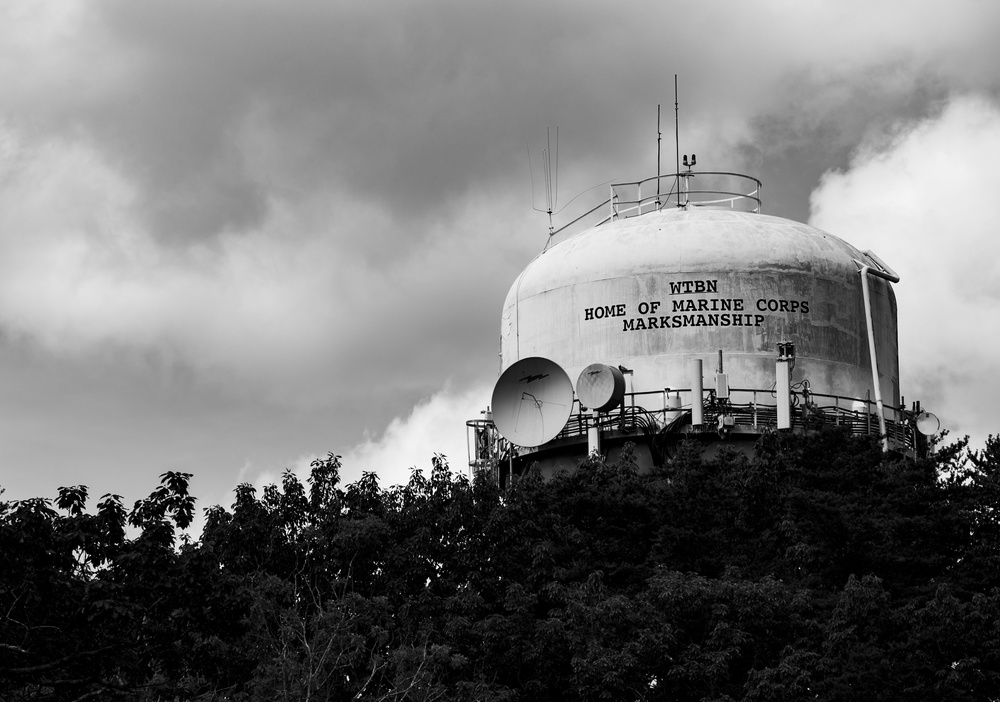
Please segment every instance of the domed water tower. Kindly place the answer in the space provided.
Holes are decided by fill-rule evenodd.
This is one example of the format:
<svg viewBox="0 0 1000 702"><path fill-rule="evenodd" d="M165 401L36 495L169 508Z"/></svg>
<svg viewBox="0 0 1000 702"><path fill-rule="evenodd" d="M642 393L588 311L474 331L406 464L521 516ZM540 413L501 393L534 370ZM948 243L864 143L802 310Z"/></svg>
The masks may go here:
<svg viewBox="0 0 1000 702"><path fill-rule="evenodd" d="M577 383L577 399L566 425L540 446L509 446L488 458L538 461L549 468L570 467L596 448L585 439L597 428L604 439L602 454L628 441L639 447L640 462L662 460L663 437L693 434L711 442L755 438L762 432L826 421L881 435L886 446L913 446L912 416L900 406L896 303L891 284L899 278L881 259L831 234L797 222L760 213L760 181L736 174L690 172L613 186L601 222L549 245L515 279L503 305L500 324L501 394L517 390L519 363L532 358L549 359ZM597 363L624 374L628 390L616 408L597 412L580 404L580 374ZM491 425L470 421L478 445L499 445L483 439ZM472 448L471 462L486 460L486 453ZM665 197L663 183L678 184Z"/></svg>

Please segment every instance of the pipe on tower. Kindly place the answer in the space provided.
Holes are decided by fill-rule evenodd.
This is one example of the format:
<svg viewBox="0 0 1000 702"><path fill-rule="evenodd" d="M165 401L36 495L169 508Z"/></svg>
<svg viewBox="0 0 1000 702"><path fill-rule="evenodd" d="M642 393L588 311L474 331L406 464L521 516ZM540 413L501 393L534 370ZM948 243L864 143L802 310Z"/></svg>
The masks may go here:
<svg viewBox="0 0 1000 702"><path fill-rule="evenodd" d="M880 435L884 452L888 452L889 448L884 409L879 378L872 311L868 276L872 275L894 283L899 282L899 276L889 269L879 269L855 260L860 267L863 298L865 310L874 392L878 415ZM872 256L871 252L866 252L867 256Z"/></svg>
<svg viewBox="0 0 1000 702"><path fill-rule="evenodd" d="M703 405L703 372L701 359L693 359L691 363L691 386L692 390L691 413L693 426L702 426L704 422Z"/></svg>

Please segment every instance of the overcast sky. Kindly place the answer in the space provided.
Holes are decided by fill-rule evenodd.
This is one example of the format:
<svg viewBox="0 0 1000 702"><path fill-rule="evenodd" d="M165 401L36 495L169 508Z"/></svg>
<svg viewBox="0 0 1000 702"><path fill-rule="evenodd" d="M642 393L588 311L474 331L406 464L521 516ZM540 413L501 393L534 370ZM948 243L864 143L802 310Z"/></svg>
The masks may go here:
<svg viewBox="0 0 1000 702"><path fill-rule="evenodd" d="M0 480L8 499L55 495L58 486L87 484L92 494L121 493L128 503L149 493L165 470L191 471L200 505L229 504L238 482L262 484L329 452L343 454L347 481L374 470L387 485L406 481L411 466L428 467L434 451L465 467L465 421L484 409L497 374L500 308L511 281L546 242L547 218L531 207L544 201L538 167L547 127L559 127L559 205L584 192L569 209L597 204L604 191L583 192L610 179L637 180L656 172L656 104L663 104L664 154L673 154L673 76L679 75L681 148L707 170L741 170L764 180L764 212L810 223L882 256L898 273L901 392L937 414L954 435L970 434L975 447L1000 426L992 401L1000 394L1000 242L1000 2L952 1L563 2L170 0L8 0L0 8ZM533 201L528 149L536 167Z"/></svg>

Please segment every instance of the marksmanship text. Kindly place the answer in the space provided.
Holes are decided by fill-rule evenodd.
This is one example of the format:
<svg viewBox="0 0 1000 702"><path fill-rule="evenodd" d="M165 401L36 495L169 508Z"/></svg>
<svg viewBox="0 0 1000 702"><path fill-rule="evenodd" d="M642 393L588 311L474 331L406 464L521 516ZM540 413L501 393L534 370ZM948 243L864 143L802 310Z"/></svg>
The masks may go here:
<svg viewBox="0 0 1000 702"><path fill-rule="evenodd" d="M718 280L695 280L670 283L670 296L666 301L658 300L640 301L632 311L626 303L614 303L583 308L584 322L613 318L619 318L624 332L652 329L665 329L712 326L729 327L757 327L763 324L768 314L781 313L810 314L810 301L779 298L759 298L750 303L742 298L718 297L692 297L692 295L718 294Z"/></svg>

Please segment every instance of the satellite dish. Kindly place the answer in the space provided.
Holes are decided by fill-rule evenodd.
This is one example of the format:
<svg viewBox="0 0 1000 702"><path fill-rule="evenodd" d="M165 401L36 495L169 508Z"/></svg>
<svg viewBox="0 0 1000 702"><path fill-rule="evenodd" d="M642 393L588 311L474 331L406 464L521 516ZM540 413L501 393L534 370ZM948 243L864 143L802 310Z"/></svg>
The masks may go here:
<svg viewBox="0 0 1000 702"><path fill-rule="evenodd" d="M553 361L539 357L530 357L519 360L504 371L496 383L492 397L493 421L502 436L512 443L522 447L537 447L553 439L565 426L571 414L574 399L572 383L564 370Z"/></svg>
<svg viewBox="0 0 1000 702"><path fill-rule="evenodd" d="M937 433L940 429L940 421L934 414L927 412L921 412L916 418L916 428L918 432L925 436L931 436Z"/></svg>
<svg viewBox="0 0 1000 702"><path fill-rule="evenodd" d="M625 390L625 382L623 373L617 368L599 363L588 365L582 372L577 380L576 389L581 405L600 412L607 412L618 406L624 398Z"/></svg>

